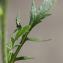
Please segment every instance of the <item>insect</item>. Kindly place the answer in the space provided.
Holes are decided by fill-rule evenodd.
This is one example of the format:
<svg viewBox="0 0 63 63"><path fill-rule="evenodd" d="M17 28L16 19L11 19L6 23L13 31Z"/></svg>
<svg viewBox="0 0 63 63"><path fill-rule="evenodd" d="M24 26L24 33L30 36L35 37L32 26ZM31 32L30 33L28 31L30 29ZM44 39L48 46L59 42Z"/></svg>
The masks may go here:
<svg viewBox="0 0 63 63"><path fill-rule="evenodd" d="M18 29L21 28L21 24L20 23L21 19L18 15L16 18L16 26Z"/></svg>

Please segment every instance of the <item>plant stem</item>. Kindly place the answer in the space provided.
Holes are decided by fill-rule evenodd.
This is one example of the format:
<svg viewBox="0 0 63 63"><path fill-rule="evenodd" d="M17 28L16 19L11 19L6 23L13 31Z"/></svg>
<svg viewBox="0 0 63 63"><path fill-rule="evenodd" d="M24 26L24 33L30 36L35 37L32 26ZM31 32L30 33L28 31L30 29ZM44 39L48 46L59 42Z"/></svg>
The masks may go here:
<svg viewBox="0 0 63 63"><path fill-rule="evenodd" d="M18 49L17 47L16 51L12 57L10 61L10 63L14 63L15 61L15 59L21 48L25 42L27 37L27 34L25 34L24 36L23 34L22 41L19 43L22 45L18 46Z"/></svg>
<svg viewBox="0 0 63 63"><path fill-rule="evenodd" d="M14 63L17 55L18 55L19 52L22 47L26 41L27 40L27 36L31 30L33 28L30 27L29 31L25 33L22 37L22 39L19 46L17 48L14 54L14 56L13 54L9 63Z"/></svg>
<svg viewBox="0 0 63 63"><path fill-rule="evenodd" d="M5 16L6 4L6 0L0 0L0 15L1 27L2 39L1 43L2 41L2 62L4 63L8 63L7 56L7 51L5 39Z"/></svg>

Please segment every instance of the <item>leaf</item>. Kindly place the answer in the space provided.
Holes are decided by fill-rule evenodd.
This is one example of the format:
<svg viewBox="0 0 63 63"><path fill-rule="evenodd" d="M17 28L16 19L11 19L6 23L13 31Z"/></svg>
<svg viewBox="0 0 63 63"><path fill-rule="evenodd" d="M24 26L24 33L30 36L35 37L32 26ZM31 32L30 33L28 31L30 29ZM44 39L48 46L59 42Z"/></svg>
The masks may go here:
<svg viewBox="0 0 63 63"><path fill-rule="evenodd" d="M17 31L15 39L16 40L26 32L28 32L30 27L30 25L27 25L23 27Z"/></svg>
<svg viewBox="0 0 63 63"><path fill-rule="evenodd" d="M53 6L54 3L54 0L44 0L44 2L42 3L42 5L39 7L39 10L35 10L34 13L33 12L31 13L31 19L30 19L30 23L32 28L41 22L42 22L41 20L47 17L48 16L52 15L48 13L48 12L51 8ZM37 8L35 7L35 4L32 5L32 9ZM34 1L34 0L33 0ZM34 2L33 2L34 3ZM36 13L36 14L35 13Z"/></svg>
<svg viewBox="0 0 63 63"><path fill-rule="evenodd" d="M34 0L32 0L32 5L31 12L30 23L29 24L33 23L34 19L36 18L37 12Z"/></svg>
<svg viewBox="0 0 63 63"><path fill-rule="evenodd" d="M14 60L17 61L21 60L25 60L34 59L26 56L20 56L22 57L18 57Z"/></svg>
<svg viewBox="0 0 63 63"><path fill-rule="evenodd" d="M32 37L28 38L27 39L27 40L32 41L40 41L40 40L36 38L30 38Z"/></svg>
<svg viewBox="0 0 63 63"><path fill-rule="evenodd" d="M53 7L55 0L44 0L42 4L39 9L39 12L42 13L42 14L47 12Z"/></svg>
<svg viewBox="0 0 63 63"><path fill-rule="evenodd" d="M40 14L36 16L36 19L33 23L32 27L33 27L43 21L41 21L41 20L51 15L52 14L47 13L45 14Z"/></svg>
<svg viewBox="0 0 63 63"><path fill-rule="evenodd" d="M44 0L44 1L41 6L40 6L38 11L37 12L36 20L35 21L33 25L34 26L43 21L40 21L48 16L52 15L47 12L53 7L54 1L55 0Z"/></svg>
<svg viewBox="0 0 63 63"><path fill-rule="evenodd" d="M47 14L49 13L45 14L41 16L40 15L40 19L44 19L44 18L49 16L53 14Z"/></svg>
<svg viewBox="0 0 63 63"><path fill-rule="evenodd" d="M53 7L54 1L55 0L44 0L44 1L41 6L40 6L38 11L37 12L37 16L35 25L43 21L40 21L48 16L52 15L47 12Z"/></svg>
<svg viewBox="0 0 63 63"><path fill-rule="evenodd" d="M7 44L6 43L7 50L7 54L8 62L10 60L13 53L12 48L12 42L11 42Z"/></svg>
<svg viewBox="0 0 63 63"><path fill-rule="evenodd" d="M15 41L13 37L11 37L12 46L13 46Z"/></svg>
<svg viewBox="0 0 63 63"><path fill-rule="evenodd" d="M27 39L27 40L35 42L42 42L51 41L52 39L51 38L49 39L43 40L35 38L30 38L32 37L28 38Z"/></svg>
<svg viewBox="0 0 63 63"><path fill-rule="evenodd" d="M16 44L18 45L14 45L13 49L19 46L21 46L21 44Z"/></svg>

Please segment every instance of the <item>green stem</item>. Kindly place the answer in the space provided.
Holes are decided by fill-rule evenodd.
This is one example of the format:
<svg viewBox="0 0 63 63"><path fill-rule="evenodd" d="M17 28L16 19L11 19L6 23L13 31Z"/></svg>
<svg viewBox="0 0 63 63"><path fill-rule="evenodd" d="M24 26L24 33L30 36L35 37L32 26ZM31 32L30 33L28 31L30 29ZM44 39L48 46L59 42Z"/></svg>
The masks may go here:
<svg viewBox="0 0 63 63"><path fill-rule="evenodd" d="M12 57L10 61L10 63L14 63L15 61L15 59L21 48L25 42L26 40L27 34L25 34L24 36L23 34L22 41L19 43L22 45L18 46L18 49L17 47L16 51Z"/></svg>
<svg viewBox="0 0 63 63"><path fill-rule="evenodd" d="M7 51L5 39L5 14L6 4L6 0L0 0L0 17L1 27L2 39L2 62L4 63L8 63L7 56Z"/></svg>
<svg viewBox="0 0 63 63"><path fill-rule="evenodd" d="M31 30L33 28L30 27L29 31L25 33L22 37L22 39L20 43L21 45L18 46L14 54L11 58L10 62L8 63L14 63L17 55L18 55L19 52L22 47L26 41L27 40L27 36Z"/></svg>

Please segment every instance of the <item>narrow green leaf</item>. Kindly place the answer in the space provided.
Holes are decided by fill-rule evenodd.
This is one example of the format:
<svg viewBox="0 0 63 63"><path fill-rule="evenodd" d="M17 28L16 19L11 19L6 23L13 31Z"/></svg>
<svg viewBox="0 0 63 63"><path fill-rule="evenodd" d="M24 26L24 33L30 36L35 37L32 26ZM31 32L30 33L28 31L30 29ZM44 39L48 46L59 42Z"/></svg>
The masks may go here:
<svg viewBox="0 0 63 63"><path fill-rule="evenodd" d="M53 7L53 4L54 4L54 0L44 0L44 2L42 3L42 5L40 6L39 10L35 10L34 13L33 12L31 13L31 19L30 19L30 22L32 26L32 28L36 25L43 21L40 21L48 16L52 15L47 12L51 9L51 7ZM32 5L32 10L35 9L36 7L35 7L35 4ZM34 2L33 2L34 3ZM36 13L36 14L35 14Z"/></svg>
<svg viewBox="0 0 63 63"><path fill-rule="evenodd" d="M31 12L33 17L33 19L36 14L36 9L35 2L36 1L32 0L32 7Z"/></svg>
<svg viewBox="0 0 63 63"><path fill-rule="evenodd" d="M14 48L15 48L19 46L21 46L21 44L17 44L19 45L14 45L13 49Z"/></svg>
<svg viewBox="0 0 63 63"><path fill-rule="evenodd" d="M38 11L37 12L36 20L35 21L33 25L35 26L36 25L41 22L43 21L40 21L48 16L52 15L47 12L53 7L54 1L55 0L44 0L44 1L41 6L40 6Z"/></svg>
<svg viewBox="0 0 63 63"><path fill-rule="evenodd" d="M15 41L13 37L11 37L12 47L14 45Z"/></svg>
<svg viewBox="0 0 63 63"><path fill-rule="evenodd" d="M40 19L43 19L53 14L47 14L49 13L42 15L40 15Z"/></svg>
<svg viewBox="0 0 63 63"><path fill-rule="evenodd" d="M55 0L44 0L44 1L40 7L39 10L40 14L41 12L42 14L47 12L53 7Z"/></svg>
<svg viewBox="0 0 63 63"><path fill-rule="evenodd" d="M30 23L29 24L33 23L36 17L37 13L37 12L34 0L32 0L32 5L31 12Z"/></svg>
<svg viewBox="0 0 63 63"><path fill-rule="evenodd" d="M36 38L32 38L31 37L27 38L27 40L32 41L40 41L40 40Z"/></svg>
<svg viewBox="0 0 63 63"><path fill-rule="evenodd" d="M26 56L20 56L22 57L18 57L14 60L17 61L21 60L25 60L34 59Z"/></svg>
<svg viewBox="0 0 63 63"><path fill-rule="evenodd" d="M44 40L35 38L30 38L32 37L26 39L33 42L44 42L52 40L53 39L48 39Z"/></svg>
<svg viewBox="0 0 63 63"><path fill-rule="evenodd" d="M15 40L16 40L26 32L28 32L30 27L30 25L25 25L27 26L22 27L22 29L19 29L16 34Z"/></svg>

